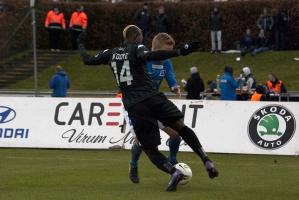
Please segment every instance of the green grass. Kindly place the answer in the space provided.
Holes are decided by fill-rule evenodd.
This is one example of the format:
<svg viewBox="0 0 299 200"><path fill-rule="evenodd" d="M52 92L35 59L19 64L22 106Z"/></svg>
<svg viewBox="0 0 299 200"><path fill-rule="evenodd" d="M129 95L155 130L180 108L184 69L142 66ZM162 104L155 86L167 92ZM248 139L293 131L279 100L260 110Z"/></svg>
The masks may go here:
<svg viewBox="0 0 299 200"><path fill-rule="evenodd" d="M274 72L285 84L289 90L299 90L299 69L298 71L299 61L294 61L293 57L299 57L299 51L287 51L283 52L268 52L256 55L255 57L249 55L244 57L238 63L235 59L239 54L231 54L211 55L210 53L204 52L195 53L185 57L173 58L174 67L177 75L177 80L186 79L189 75L189 68L194 65L198 67L201 75L205 81L216 79L217 74L223 74L223 69L225 65L230 65L234 67L235 71L235 76L239 76L241 70L244 65L248 65L256 78L258 83L265 83L267 80L267 76L270 72ZM78 54L76 55L60 63L65 69L71 80L71 90L116 90L115 81L108 66L84 66ZM49 68L38 75L39 85L39 89L48 89L48 81L54 73L54 68ZM10 89L34 89L33 77L10 86ZM169 91L164 81L162 87L162 91Z"/></svg>
<svg viewBox="0 0 299 200"><path fill-rule="evenodd" d="M22 58L23 56L27 56L25 55L30 53L30 51L28 50L23 51L18 53L15 53L15 54L9 57L4 59L0 59L0 65L10 62L14 60Z"/></svg>
<svg viewBox="0 0 299 200"><path fill-rule="evenodd" d="M179 186L178 191L173 193L164 192L169 176L155 168L148 160L144 154L140 159L140 168L141 184L132 184L128 178L128 164L130 156L129 151L74 150L51 150L29 149L0 149L0 200L7 200L88 200L132 200L136 199L149 200L163 200L167 199L178 200L184 199L189 200L264 200L268 199L275 200L297 200L299 196L298 186L299 182L298 157L282 156L244 155L220 154L211 154L220 172L220 177L214 180L209 179L201 163L193 153L179 153L178 159L190 165L193 171L193 179L186 186Z"/></svg>

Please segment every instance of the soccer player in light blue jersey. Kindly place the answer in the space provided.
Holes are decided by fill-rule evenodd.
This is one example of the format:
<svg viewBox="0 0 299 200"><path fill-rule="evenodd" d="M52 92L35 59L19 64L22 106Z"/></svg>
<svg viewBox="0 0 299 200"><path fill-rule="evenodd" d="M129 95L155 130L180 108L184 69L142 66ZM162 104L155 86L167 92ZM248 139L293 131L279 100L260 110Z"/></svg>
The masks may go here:
<svg viewBox="0 0 299 200"><path fill-rule="evenodd" d="M155 88L158 92L163 79L166 79L168 85L171 91L176 94L180 96L180 88L177 83L176 79L171 60L167 58L167 60L147 62L146 65L148 73L152 79ZM174 130L169 127L165 127L162 123L158 121L159 128L165 132L170 136L168 146L169 144L169 154L168 158L169 162L173 165L177 163L176 157L179 147L181 140L180 136ZM132 155L130 163L130 167L129 176L130 180L134 183L139 183L138 168L138 161L140 156L142 152L141 146L139 144L137 140L136 140L132 147L131 152ZM152 51L163 50L172 50L175 44L174 40L169 34L165 33L159 33L153 38L152 43Z"/></svg>

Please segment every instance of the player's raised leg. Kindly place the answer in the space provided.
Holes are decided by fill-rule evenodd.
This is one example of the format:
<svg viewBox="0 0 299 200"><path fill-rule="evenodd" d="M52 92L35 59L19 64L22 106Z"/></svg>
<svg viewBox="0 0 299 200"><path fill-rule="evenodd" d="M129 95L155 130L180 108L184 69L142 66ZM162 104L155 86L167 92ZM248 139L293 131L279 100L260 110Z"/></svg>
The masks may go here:
<svg viewBox="0 0 299 200"><path fill-rule="evenodd" d="M194 132L194 131L184 124L183 119L183 115L181 111L169 100L166 98L164 94L160 93L159 95L155 96L153 100L154 104L152 108L157 114L157 116L158 120L162 122L164 125L169 126L179 134L182 138L190 147L201 159L207 171L210 178L214 178L218 176L218 172L213 163L208 156L204 150L199 140Z"/></svg>
<svg viewBox="0 0 299 200"><path fill-rule="evenodd" d="M194 132L194 131L184 124L182 120L179 120L174 123L170 126L175 130L177 130L179 134L183 139L190 147L201 159L203 162L208 173L209 177L213 179L219 175L218 171L215 167L213 162L211 161L206 153L203 148L199 140Z"/></svg>

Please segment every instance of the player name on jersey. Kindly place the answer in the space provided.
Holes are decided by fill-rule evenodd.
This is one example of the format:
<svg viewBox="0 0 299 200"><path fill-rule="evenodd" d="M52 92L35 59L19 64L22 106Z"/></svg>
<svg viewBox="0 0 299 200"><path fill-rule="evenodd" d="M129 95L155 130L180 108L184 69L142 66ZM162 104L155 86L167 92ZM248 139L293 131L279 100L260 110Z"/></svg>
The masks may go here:
<svg viewBox="0 0 299 200"><path fill-rule="evenodd" d="M116 53L112 55L112 60L127 60L128 58L128 53L124 53L120 54Z"/></svg>

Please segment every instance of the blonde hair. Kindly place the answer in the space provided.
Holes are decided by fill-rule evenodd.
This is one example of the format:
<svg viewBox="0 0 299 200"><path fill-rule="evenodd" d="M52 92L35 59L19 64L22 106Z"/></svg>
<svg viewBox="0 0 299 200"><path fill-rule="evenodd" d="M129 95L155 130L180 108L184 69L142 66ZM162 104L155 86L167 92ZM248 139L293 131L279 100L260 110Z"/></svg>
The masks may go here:
<svg viewBox="0 0 299 200"><path fill-rule="evenodd" d="M175 42L173 38L169 34L165 33L159 33L153 38L152 43L152 50L157 50L161 49L163 45L170 45L174 46L175 44Z"/></svg>

